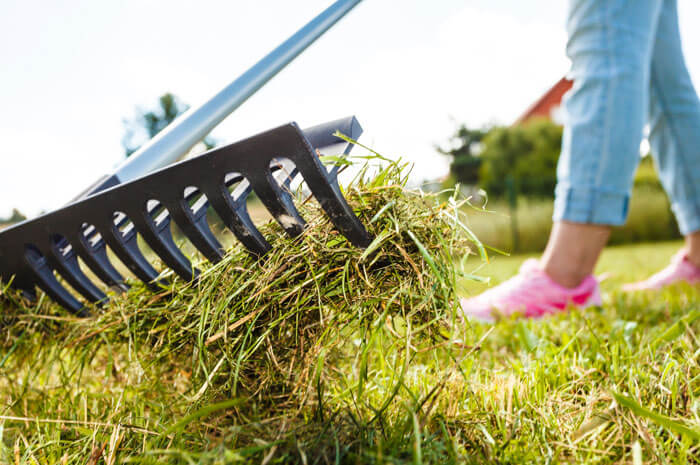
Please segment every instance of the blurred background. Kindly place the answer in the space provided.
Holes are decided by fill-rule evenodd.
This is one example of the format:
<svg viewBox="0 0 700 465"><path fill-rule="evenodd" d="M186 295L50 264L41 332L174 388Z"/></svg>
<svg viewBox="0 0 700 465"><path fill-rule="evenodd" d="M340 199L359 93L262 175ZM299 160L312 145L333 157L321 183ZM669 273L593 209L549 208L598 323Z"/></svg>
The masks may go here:
<svg viewBox="0 0 700 465"><path fill-rule="evenodd" d="M550 227L555 166L561 140L561 97L571 84L563 78L570 66L564 51L566 2L559 0L443 0L439 2L366 0L219 126L199 149L227 143L294 119L303 127L354 113L366 129L362 141L386 156L415 162L411 183L437 190L459 182L462 190L493 213L473 212L469 224L486 243L507 251L530 252L543 248ZM65 204L99 176L106 173L189 106L198 106L330 4L330 0L287 2L280 0L98 2L68 0L63 2L3 0L0 18L0 127L2 164L0 168L0 223L9 224ZM615 231L611 242L618 243L676 238L678 231L649 157L641 158L628 225ZM700 3L694 0L679 0L682 32L688 64L697 83L700 73L700 32L693 21L700 16ZM647 155L649 145L641 144L640 156Z"/></svg>

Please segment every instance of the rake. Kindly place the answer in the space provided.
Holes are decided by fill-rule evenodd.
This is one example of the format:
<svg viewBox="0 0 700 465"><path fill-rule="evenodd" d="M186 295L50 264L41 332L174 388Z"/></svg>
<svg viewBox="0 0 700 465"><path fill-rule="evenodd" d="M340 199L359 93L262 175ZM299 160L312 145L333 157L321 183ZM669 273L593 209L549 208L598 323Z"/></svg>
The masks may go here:
<svg viewBox="0 0 700 465"><path fill-rule="evenodd" d="M291 183L302 182L319 203L337 230L356 246L366 247L372 239L342 195L337 181L338 165L327 168L318 157L324 151L339 148L347 156L352 146L334 135L338 131L356 140L363 130L353 116L303 130L295 123L289 123L178 163L173 163L356 5L360 0L339 0L207 102L195 110L186 113L134 154L111 175L103 177L67 206L0 232L0 277L34 301L37 287L63 307L81 316L87 315L86 302L101 303L107 300L106 293L81 269L81 260L103 284L125 291L125 280L107 254L108 248L129 271L155 291L168 284L140 250L139 236L166 265L184 280L197 279L198 271L175 243L171 230L172 221L206 259L216 263L223 258L224 250L209 226L206 213L211 207L230 231L254 255L264 255L271 247L254 224L247 209L247 200L252 191L289 236L295 237L302 233L306 223L294 206ZM63 283L68 284L82 299L69 290Z"/></svg>

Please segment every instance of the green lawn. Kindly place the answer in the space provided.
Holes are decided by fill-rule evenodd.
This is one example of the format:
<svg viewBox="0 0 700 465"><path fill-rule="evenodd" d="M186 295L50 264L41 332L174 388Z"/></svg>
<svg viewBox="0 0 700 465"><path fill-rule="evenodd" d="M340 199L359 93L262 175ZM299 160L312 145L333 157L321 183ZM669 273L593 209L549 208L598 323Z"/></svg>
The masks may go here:
<svg viewBox="0 0 700 465"><path fill-rule="evenodd" d="M482 437L473 439L483 448L473 456L476 462L493 460L502 463L700 463L700 299L697 287L681 285L660 292L625 295L617 290L619 284L643 278L665 266L682 242L610 247L604 252L595 273L608 275L603 283L604 303L603 308L578 311L538 321L502 321L494 325L473 324L473 329L488 335L473 365L460 400L468 404L464 415L483 425ZM477 273L491 279L491 286L511 277L525 259L536 255L519 256L493 256L491 264L480 268ZM463 279L460 292L467 295L486 289L488 285Z"/></svg>
<svg viewBox="0 0 700 465"><path fill-rule="evenodd" d="M214 267L205 268L200 281L155 296L138 285L92 319L74 319L42 300L38 307L14 307L12 294L4 295L0 365L0 463L62 464L171 463L437 464L454 463L592 463L669 464L700 463L700 294L695 287L679 286L652 294L623 295L615 290L619 283L644 277L665 265L680 243L668 243L609 248L596 271L606 273L604 307L566 313L542 320L507 320L491 325L452 320L452 297L449 222L399 193L372 186L352 199L363 206L362 221L382 231L383 245L368 252L345 246L325 223L319 223L308 241L279 240L268 259L258 263L242 251ZM475 271L496 283L513 275L525 257L492 256L492 263ZM485 286L461 279L460 293L477 292Z"/></svg>

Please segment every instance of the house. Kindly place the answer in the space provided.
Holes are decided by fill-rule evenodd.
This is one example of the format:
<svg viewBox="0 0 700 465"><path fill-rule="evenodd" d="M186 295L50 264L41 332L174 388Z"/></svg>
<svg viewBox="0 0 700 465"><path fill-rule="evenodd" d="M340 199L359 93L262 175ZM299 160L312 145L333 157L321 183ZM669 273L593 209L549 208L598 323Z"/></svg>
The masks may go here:
<svg viewBox="0 0 700 465"><path fill-rule="evenodd" d="M562 116L560 109L562 100L564 96L573 86L573 81L563 77L541 97L522 115L516 120L515 125L524 123L530 119L537 117L549 119L559 124L563 124Z"/></svg>

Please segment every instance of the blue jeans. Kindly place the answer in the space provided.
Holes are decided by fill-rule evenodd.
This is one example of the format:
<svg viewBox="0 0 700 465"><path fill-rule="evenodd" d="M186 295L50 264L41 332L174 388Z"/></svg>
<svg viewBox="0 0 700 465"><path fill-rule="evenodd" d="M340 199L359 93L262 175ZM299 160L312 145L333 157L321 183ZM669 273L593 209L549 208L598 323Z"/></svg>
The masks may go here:
<svg viewBox="0 0 700 465"><path fill-rule="evenodd" d="M566 120L562 150L557 172L558 178L555 199L554 220L609 225L622 225L626 219L634 173L640 158L639 149L645 124L649 122L651 147L662 184L670 196L672 208L683 235L700 230L700 101L691 81L682 53L676 0L570 0L567 25L568 33L567 53L572 61L572 76L575 85L563 102Z"/></svg>

